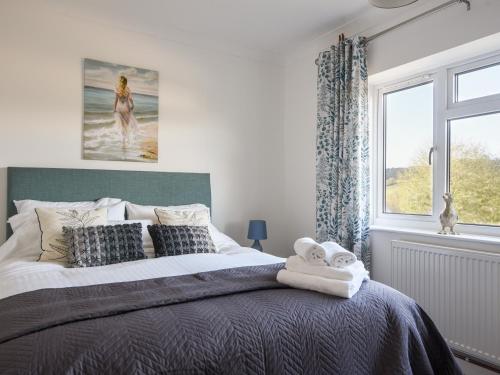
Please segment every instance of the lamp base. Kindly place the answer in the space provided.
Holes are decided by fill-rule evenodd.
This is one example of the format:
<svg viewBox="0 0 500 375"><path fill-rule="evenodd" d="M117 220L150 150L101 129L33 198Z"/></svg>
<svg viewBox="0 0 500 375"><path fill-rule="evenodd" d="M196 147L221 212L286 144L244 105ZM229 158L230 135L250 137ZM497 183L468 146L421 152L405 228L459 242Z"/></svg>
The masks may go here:
<svg viewBox="0 0 500 375"><path fill-rule="evenodd" d="M255 240L253 244L252 243L251 247L262 252L263 250L261 243L260 244L259 240Z"/></svg>

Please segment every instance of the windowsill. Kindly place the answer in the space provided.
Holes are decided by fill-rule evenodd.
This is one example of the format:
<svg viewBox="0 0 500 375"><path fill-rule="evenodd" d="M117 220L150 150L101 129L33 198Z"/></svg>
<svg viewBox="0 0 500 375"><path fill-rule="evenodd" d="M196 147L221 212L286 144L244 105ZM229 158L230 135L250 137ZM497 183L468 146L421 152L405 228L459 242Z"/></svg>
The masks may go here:
<svg viewBox="0 0 500 375"><path fill-rule="evenodd" d="M482 243L492 245L500 245L500 236L492 236L472 234L447 235L439 234L435 231L420 229L390 226L372 225L370 227L370 231L377 231L399 233L418 235L433 238L438 238L444 240L448 240L452 241L463 242Z"/></svg>

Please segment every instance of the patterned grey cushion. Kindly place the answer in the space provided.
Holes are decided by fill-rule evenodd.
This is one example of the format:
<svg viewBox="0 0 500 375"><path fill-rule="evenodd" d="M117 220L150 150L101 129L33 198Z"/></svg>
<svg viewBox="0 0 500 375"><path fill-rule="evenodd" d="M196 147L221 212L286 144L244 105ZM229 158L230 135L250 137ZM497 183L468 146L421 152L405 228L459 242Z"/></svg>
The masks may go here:
<svg viewBox="0 0 500 375"><path fill-rule="evenodd" d="M215 253L215 246L211 237L207 226L171 226L158 224L160 225L152 225L148 226L148 230L152 238L155 250L155 257L169 256L199 253Z"/></svg>
<svg viewBox="0 0 500 375"><path fill-rule="evenodd" d="M79 228L64 227L63 232L69 247L68 259L70 267L88 267L99 266L130 261L146 258L144 252L142 240L142 225L138 223L131 224L98 226Z"/></svg>

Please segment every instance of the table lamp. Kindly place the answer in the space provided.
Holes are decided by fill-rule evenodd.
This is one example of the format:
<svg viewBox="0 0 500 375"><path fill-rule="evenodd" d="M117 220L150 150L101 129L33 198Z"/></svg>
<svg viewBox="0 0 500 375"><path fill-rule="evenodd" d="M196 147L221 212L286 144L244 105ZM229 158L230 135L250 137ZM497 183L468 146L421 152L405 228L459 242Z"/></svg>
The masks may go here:
<svg viewBox="0 0 500 375"><path fill-rule="evenodd" d="M250 220L249 223L248 234L247 238L255 241L251 246L251 247L260 251L264 250L263 249L259 241L259 240L263 240L267 239L267 235L266 220Z"/></svg>

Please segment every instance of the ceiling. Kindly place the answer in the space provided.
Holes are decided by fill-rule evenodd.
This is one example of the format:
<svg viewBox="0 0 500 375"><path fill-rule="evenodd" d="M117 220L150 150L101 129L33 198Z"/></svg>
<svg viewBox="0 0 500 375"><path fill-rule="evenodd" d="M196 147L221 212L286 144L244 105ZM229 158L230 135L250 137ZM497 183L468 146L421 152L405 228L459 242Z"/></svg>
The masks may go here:
<svg viewBox="0 0 500 375"><path fill-rule="evenodd" d="M263 52L280 53L291 47L296 43L305 41L344 24L365 10L369 9L368 0L139 0L45 0L60 11L75 17L91 19L96 21L118 26L129 30L151 34L165 38L177 38L181 34L194 38L238 45L243 48L247 48Z"/></svg>

